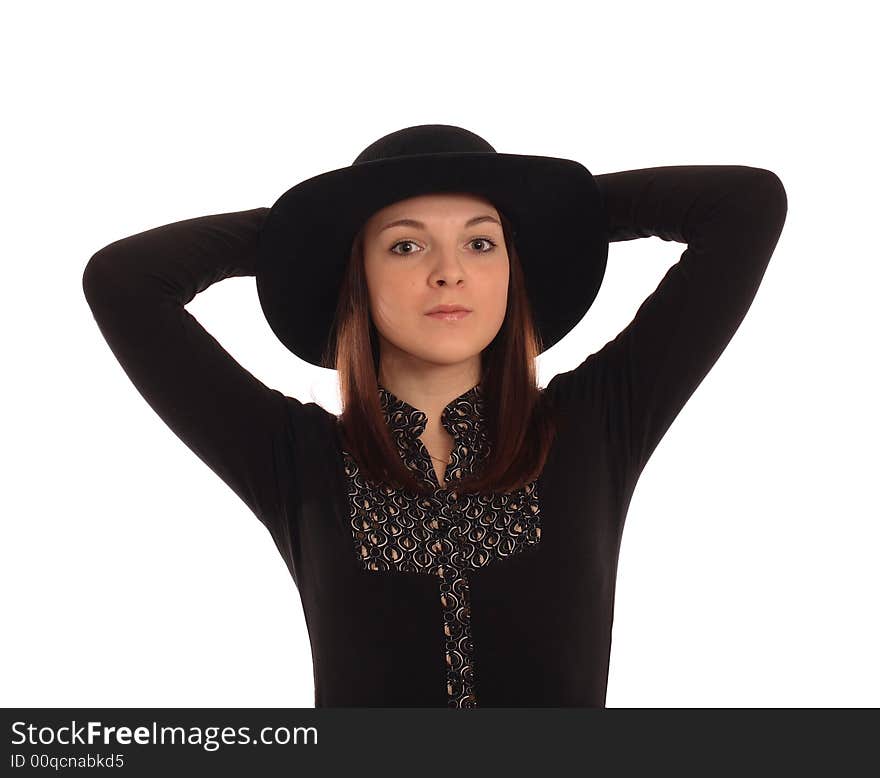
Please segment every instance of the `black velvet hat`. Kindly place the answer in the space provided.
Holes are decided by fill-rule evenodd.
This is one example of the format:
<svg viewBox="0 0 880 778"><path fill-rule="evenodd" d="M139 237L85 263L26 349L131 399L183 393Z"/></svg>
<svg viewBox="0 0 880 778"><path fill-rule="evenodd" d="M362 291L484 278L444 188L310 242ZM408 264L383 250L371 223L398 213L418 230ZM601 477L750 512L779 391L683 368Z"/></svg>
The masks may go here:
<svg viewBox="0 0 880 778"><path fill-rule="evenodd" d="M520 256L535 323L546 350L557 342L581 320L594 301L604 276L608 253L608 239L602 195L595 178L583 164L564 158L498 153L486 140L463 128L431 123L407 128L383 136L363 150L351 165L309 178L289 189L275 202L260 233L256 280L260 303L271 329L287 348L302 359L319 367L330 336L342 279L356 233L373 213L394 202L421 194L447 192L470 192L487 198L514 225L513 241Z"/></svg>

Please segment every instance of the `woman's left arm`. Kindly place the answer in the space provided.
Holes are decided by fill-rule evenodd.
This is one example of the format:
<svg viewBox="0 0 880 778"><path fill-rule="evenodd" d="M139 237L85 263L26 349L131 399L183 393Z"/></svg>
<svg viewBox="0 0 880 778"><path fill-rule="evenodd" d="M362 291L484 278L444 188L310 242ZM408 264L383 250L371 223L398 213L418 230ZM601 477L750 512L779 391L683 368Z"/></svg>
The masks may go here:
<svg viewBox="0 0 880 778"><path fill-rule="evenodd" d="M783 228L787 212L787 195L779 177L767 169L733 165L690 165L638 169L595 176L605 202L609 241L620 241L652 236L688 244L679 261L669 269L654 292L643 301L631 323L594 355L566 375L563 384L568 395L598 391L607 412L610 445L621 447L616 453L630 477L636 479L670 425L731 340L752 303Z"/></svg>

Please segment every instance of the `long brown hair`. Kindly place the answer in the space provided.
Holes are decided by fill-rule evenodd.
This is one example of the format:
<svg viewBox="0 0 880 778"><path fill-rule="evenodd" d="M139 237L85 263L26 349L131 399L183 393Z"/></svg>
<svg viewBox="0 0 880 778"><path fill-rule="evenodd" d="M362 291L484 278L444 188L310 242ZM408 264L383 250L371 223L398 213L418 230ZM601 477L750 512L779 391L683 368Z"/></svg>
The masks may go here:
<svg viewBox="0 0 880 778"><path fill-rule="evenodd" d="M458 493L510 492L535 480L542 471L555 435L556 420L542 390L537 386L535 359L543 348L534 325L520 260L512 238L514 230L508 219L500 213L510 267L506 317L497 335L481 354L481 394L483 399L485 427L490 447L489 455L476 467L477 472L456 482ZM334 323L321 366L338 370L343 409L337 423L343 444L357 463L362 475L375 482L390 484L420 494L432 493L431 487L414 476L401 457L382 412L378 390L379 337L369 311L369 301L364 266L363 228L352 241L350 258L341 288ZM523 420L523 423L502 423L502 420Z"/></svg>

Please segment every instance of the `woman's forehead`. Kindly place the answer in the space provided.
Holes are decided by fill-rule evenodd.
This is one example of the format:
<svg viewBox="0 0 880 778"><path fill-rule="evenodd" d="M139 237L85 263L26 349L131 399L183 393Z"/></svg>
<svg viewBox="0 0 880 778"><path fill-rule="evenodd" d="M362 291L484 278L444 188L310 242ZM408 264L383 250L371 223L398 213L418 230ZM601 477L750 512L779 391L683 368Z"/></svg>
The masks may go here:
<svg viewBox="0 0 880 778"><path fill-rule="evenodd" d="M377 222L402 218L421 219L425 220L440 217L449 217L451 213L461 214L464 219L474 215L477 208L497 216L497 212L493 204L484 196L469 192L453 193L443 192L422 194L400 200L386 206L375 212L369 219L370 226L376 226Z"/></svg>

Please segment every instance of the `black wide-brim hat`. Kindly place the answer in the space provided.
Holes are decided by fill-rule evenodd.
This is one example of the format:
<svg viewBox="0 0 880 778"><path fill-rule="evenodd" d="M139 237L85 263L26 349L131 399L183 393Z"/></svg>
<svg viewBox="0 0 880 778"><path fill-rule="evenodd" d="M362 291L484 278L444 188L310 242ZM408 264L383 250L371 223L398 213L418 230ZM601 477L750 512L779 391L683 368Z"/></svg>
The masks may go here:
<svg viewBox="0 0 880 778"><path fill-rule="evenodd" d="M397 201L425 193L470 192L487 198L513 223L513 240L521 261L535 324L545 351L564 337L583 317L595 299L604 276L608 253L608 237L601 191L593 175L578 161L553 157L499 153L480 136L457 126L433 124L405 128L380 138L361 152L352 165L304 180L287 191L273 205L260 233L255 277L260 303L272 331L293 354L319 367L330 336L343 277L355 235L373 213Z"/></svg>

